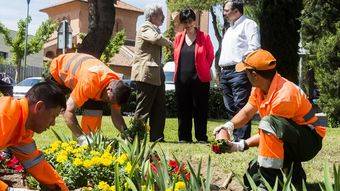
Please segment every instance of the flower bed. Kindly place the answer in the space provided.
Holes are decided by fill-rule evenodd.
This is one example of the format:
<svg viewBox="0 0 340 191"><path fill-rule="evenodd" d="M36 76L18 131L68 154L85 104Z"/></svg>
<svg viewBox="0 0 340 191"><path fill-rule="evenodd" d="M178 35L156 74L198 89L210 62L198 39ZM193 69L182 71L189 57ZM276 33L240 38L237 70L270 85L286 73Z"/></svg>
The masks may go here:
<svg viewBox="0 0 340 191"><path fill-rule="evenodd" d="M75 141L63 142L57 141L44 149L45 157L55 168L62 177L70 189L74 189L83 188L83 190L150 190L164 190L169 191L196 190L205 187L210 184L208 180L210 180L210 170L208 170L208 178L202 178L200 172L195 172L189 163L185 164L175 159L168 160L163 153L159 154L153 151L154 144L147 146L146 139L142 139L143 143L136 136L133 143L118 138L110 141L100 135L94 138L94 143L88 146L77 146ZM30 186L36 189L40 189L37 182L31 177L28 182Z"/></svg>

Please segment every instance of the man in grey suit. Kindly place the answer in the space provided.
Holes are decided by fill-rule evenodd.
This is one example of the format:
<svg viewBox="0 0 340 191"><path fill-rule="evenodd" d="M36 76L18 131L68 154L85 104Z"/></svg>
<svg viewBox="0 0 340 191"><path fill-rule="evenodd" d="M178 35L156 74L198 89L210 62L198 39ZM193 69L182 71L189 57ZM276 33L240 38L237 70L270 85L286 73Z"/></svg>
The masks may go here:
<svg viewBox="0 0 340 191"><path fill-rule="evenodd" d="M160 32L159 26L161 26L164 20L163 12L161 6L157 5L147 6L144 12L145 18L145 22L137 32L135 48L136 48L135 56L132 65L131 80L135 82L135 87L137 91L137 105L135 113L135 118L144 120L146 122L149 117L150 133L150 141L155 141L157 140L164 141L164 134L163 134L165 122L165 86L164 82L165 78L161 62L161 54L162 46L172 47L172 42L162 36Z"/></svg>

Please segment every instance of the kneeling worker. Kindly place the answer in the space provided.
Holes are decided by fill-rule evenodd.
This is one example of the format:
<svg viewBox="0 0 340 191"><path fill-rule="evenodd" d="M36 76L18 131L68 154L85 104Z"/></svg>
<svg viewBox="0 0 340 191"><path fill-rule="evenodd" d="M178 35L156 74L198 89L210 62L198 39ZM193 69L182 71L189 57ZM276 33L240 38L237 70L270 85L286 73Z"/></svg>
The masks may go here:
<svg viewBox="0 0 340 191"><path fill-rule="evenodd" d="M43 153L37 149L33 136L34 133L41 133L55 124L55 119L59 114L62 108L66 108L66 99L61 89L46 82L42 82L33 86L27 93L24 99L17 100L12 97L0 97L0 150L7 148L12 151L26 170L29 173L42 184L51 190L61 190L65 191L69 190L63 180L49 163L44 160ZM0 181L0 191L16 190L8 187L4 182Z"/></svg>
<svg viewBox="0 0 340 191"><path fill-rule="evenodd" d="M120 111L120 105L124 104L127 102L130 95L130 88L120 79L116 73L99 60L92 56L87 54L77 53L69 53L67 54L63 54L52 60L50 67L50 73L53 81L54 81L61 87L71 90L71 94L67 101L67 106L64 115L66 123L76 137L79 145L87 144L90 138L85 135L100 130L104 104L108 103L111 104L111 117L113 124L122 134L126 128L126 125ZM81 126L79 124L75 114L76 109L82 107L83 110Z"/></svg>
<svg viewBox="0 0 340 191"><path fill-rule="evenodd" d="M236 72L245 71L253 87L248 103L228 122L214 130L214 135L222 129L226 130L231 133L234 128L240 128L253 118L256 112L259 112L261 119L258 127L259 133L247 139L236 142L228 142L230 147L228 152L243 151L251 147L258 146L258 155L257 162L253 161L247 171L258 186L265 189L260 174L265 178L273 188L276 178L282 179L281 169L288 172L293 164L293 172L292 183L298 186L302 185L302 180L306 181L306 175L302 167L301 162L308 161L315 157L322 147L322 140L326 132L326 128L321 124L312 107L312 105L303 91L293 83L282 77L276 71L276 60L270 52L260 49L247 55L244 61L236 65ZM245 185L250 186L245 177Z"/></svg>

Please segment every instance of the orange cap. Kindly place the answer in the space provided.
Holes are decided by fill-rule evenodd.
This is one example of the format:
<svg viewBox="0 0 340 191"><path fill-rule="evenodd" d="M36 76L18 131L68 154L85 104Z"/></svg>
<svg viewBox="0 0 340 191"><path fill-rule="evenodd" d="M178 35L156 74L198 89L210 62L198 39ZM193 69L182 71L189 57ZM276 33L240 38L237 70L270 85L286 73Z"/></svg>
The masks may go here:
<svg viewBox="0 0 340 191"><path fill-rule="evenodd" d="M235 68L237 72L240 72L245 70L246 69L263 70L267 70L274 69L276 66L276 60L273 55L269 52L265 50L261 49L256 50L256 51L249 53L243 61L237 64Z"/></svg>

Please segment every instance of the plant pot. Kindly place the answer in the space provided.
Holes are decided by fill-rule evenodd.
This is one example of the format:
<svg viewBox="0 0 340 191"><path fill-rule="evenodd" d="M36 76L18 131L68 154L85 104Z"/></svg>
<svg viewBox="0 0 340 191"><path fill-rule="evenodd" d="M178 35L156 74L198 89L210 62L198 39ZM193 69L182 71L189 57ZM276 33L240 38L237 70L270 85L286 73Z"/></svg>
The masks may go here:
<svg viewBox="0 0 340 191"><path fill-rule="evenodd" d="M215 139L217 140L221 140L222 139L230 141L230 136L228 132L224 129L222 129L215 135Z"/></svg>

